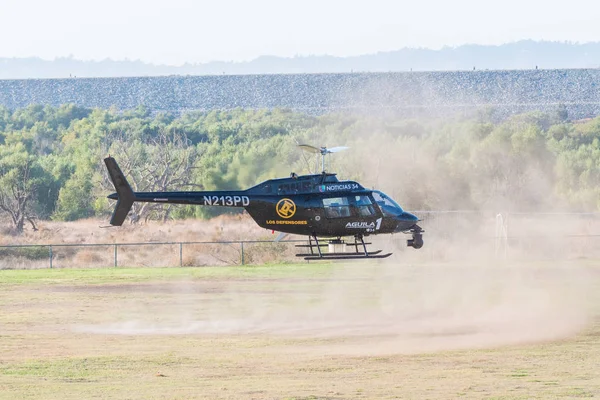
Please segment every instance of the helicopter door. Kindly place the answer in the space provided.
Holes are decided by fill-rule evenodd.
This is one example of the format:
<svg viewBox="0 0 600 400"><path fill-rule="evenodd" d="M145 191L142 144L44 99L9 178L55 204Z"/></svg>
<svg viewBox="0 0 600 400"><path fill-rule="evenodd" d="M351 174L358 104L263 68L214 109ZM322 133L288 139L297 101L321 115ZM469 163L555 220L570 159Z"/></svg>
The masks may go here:
<svg viewBox="0 0 600 400"><path fill-rule="evenodd" d="M356 221L351 224L350 227L363 230L363 228L365 233L374 233L380 229L383 219L381 214L375 205L370 196L366 195L356 195L352 197L352 206L354 210L353 213L357 216Z"/></svg>
<svg viewBox="0 0 600 400"><path fill-rule="evenodd" d="M326 217L332 219L347 218L351 217L351 213L350 202L348 197L337 197L333 198L323 198L323 204Z"/></svg>
<svg viewBox="0 0 600 400"><path fill-rule="evenodd" d="M364 195L357 195L353 197L353 205L356 209L356 213L358 217L366 219L371 219L380 217L381 215L375 207L373 202L370 196Z"/></svg>
<svg viewBox="0 0 600 400"><path fill-rule="evenodd" d="M325 217L327 228L333 234L346 226L346 224L357 218L353 215L353 211L351 205L351 197L345 196L341 196L339 197L323 198L322 200L324 217Z"/></svg>

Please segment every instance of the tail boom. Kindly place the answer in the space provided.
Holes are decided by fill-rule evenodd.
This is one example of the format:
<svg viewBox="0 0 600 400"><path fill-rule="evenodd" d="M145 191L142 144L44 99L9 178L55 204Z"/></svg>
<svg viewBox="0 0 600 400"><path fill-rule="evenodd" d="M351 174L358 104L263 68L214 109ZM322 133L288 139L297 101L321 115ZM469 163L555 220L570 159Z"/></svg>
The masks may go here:
<svg viewBox="0 0 600 400"><path fill-rule="evenodd" d="M116 206L109 224L116 226L121 226L125 220L134 202L164 203L173 204L196 205L231 207L246 207L250 205L250 198L247 194L247 191L200 191L178 192L134 192L119 167L114 158L108 157L104 159L111 180L115 188L116 192L108 196L109 199L117 200Z"/></svg>
<svg viewBox="0 0 600 400"><path fill-rule="evenodd" d="M177 204L213 206L234 207L247 207L250 203L250 199L245 191L192 191L188 192L135 192L135 201L140 202L164 203Z"/></svg>

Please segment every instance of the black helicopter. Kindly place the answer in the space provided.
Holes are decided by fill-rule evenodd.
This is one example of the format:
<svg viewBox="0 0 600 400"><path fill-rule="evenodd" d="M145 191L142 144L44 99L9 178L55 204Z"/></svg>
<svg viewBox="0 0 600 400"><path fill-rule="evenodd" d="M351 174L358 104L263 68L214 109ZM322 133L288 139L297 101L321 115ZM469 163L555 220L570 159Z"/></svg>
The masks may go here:
<svg viewBox="0 0 600 400"><path fill-rule="evenodd" d="M308 248L309 252L296 255L308 260L327 259L382 258L389 257L392 253L381 254L382 250L368 252L364 236L402 232L413 237L407 241L407 246L417 249L423 247L422 229L417 224L418 218L402 209L394 200L381 191L366 189L356 181L339 181L335 174L325 172L325 155L346 149L342 147L331 148L300 145L301 149L322 155L323 173L299 176L294 173L288 178L270 179L248 189L240 191L191 191L169 192L134 192L113 157L108 156L104 160L116 192L107 197L118 201L109 224L117 226L122 225L134 202L165 203L244 208L259 226L274 231L309 236L308 244L296 247ZM346 243L342 237L354 237L353 243ZM330 247L328 252L322 251L321 247ZM346 245L350 245L352 251L346 251ZM325 243L319 242L319 238L326 238Z"/></svg>

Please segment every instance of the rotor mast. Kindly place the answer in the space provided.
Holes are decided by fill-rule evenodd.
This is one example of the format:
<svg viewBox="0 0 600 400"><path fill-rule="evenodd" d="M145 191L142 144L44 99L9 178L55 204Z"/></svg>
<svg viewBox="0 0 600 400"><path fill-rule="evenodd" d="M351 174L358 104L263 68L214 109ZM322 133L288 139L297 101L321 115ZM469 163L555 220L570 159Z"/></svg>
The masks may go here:
<svg viewBox="0 0 600 400"><path fill-rule="evenodd" d="M324 146L317 148L317 147L305 144L301 144L297 146L305 151L316 154L320 154L322 159L321 161L322 169L322 173L324 174L326 173L325 166L325 158L327 154L339 152L347 149L350 147L342 146L334 147L329 149Z"/></svg>

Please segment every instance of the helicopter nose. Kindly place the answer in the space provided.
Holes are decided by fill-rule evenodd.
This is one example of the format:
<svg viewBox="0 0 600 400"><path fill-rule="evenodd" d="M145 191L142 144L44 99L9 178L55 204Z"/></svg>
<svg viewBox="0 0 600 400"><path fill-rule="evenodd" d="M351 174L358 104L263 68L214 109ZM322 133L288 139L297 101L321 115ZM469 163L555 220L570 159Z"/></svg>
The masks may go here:
<svg viewBox="0 0 600 400"><path fill-rule="evenodd" d="M419 218L412 214L407 212L402 212L401 214L396 217L398 221L396 231L404 231L409 229L413 227L419 220Z"/></svg>
<svg viewBox="0 0 600 400"><path fill-rule="evenodd" d="M412 214L407 212L403 212L401 215L401 218L406 221L411 221L415 223L419 221L419 218Z"/></svg>

